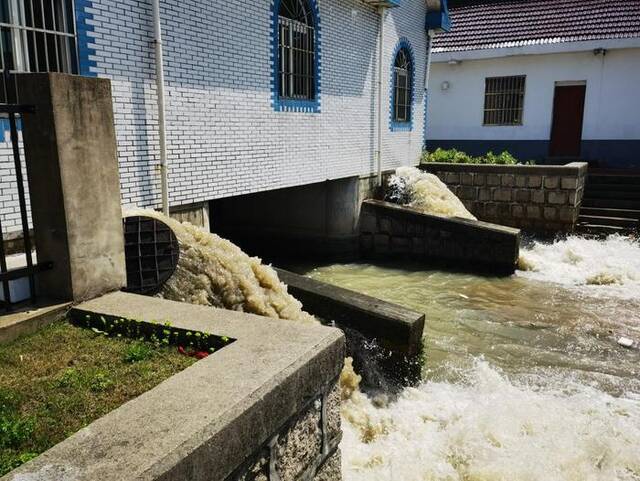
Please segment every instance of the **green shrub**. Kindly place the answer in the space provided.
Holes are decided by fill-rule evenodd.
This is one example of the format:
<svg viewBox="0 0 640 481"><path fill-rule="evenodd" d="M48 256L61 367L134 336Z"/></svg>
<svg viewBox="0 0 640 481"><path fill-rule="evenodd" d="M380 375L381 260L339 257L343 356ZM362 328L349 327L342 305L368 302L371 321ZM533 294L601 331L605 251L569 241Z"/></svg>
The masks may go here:
<svg viewBox="0 0 640 481"><path fill-rule="evenodd" d="M102 392L107 390L114 385L114 381L106 374L102 372L97 372L89 382L89 387L91 391L96 392Z"/></svg>
<svg viewBox="0 0 640 481"><path fill-rule="evenodd" d="M134 363L143 361L148 359L152 357L154 352L151 346L147 344L139 342L135 342L130 345L127 349L123 357L124 362L130 363Z"/></svg>
<svg viewBox="0 0 640 481"><path fill-rule="evenodd" d="M475 157L469 155L456 149L446 149L437 148L434 152L424 151L421 159L421 163L437 162L444 163L469 164L485 164L508 165L515 165L520 163L514 156L507 151L504 151L497 155L490 151L483 156ZM533 165L535 161L528 161L527 165Z"/></svg>
<svg viewBox="0 0 640 481"><path fill-rule="evenodd" d="M0 445L3 449L10 448L16 448L29 439L35 430L35 420L31 418L22 418L12 413L2 413L0 416Z"/></svg>
<svg viewBox="0 0 640 481"><path fill-rule="evenodd" d="M17 453L10 451L5 451L0 454L0 476L6 474L25 463L38 456L38 454L30 452L24 453Z"/></svg>
<svg viewBox="0 0 640 481"><path fill-rule="evenodd" d="M82 384L81 376L79 371L73 368L68 368L59 375L54 381L55 387L60 388L73 388L78 386Z"/></svg>
<svg viewBox="0 0 640 481"><path fill-rule="evenodd" d="M7 388L0 388L0 415L15 411L19 408L21 402L21 398L19 394L12 390Z"/></svg>

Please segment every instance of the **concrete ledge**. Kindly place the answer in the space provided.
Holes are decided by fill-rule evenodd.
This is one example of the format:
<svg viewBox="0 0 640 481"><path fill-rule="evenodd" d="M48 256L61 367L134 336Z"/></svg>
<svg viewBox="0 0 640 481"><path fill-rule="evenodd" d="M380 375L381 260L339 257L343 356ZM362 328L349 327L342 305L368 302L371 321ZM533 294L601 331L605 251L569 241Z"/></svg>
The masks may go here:
<svg viewBox="0 0 640 481"><path fill-rule="evenodd" d="M170 322L174 327L234 338L235 342L162 383L154 389L127 403L6 476L3 481L41 481L64 480L120 481L125 480L199 481L222 480L234 475L254 457L271 448L296 456L299 451L282 442L295 442L298 430L304 428L306 420L323 419L323 425L329 424L317 408L320 404L324 413L327 400L337 398L329 392L341 370L345 352L344 336L338 329L265 318L253 315L121 293L114 293L72 308L71 316L101 315L159 323ZM339 441L339 428L334 425L332 441L323 433L321 447L323 459L331 458ZM274 442L274 434L288 427L293 437ZM299 466L296 462L276 464L272 461L273 470ZM301 413L307 413L291 426L291 420ZM299 475L288 473L288 479L300 479Z"/></svg>
<svg viewBox="0 0 640 481"><path fill-rule="evenodd" d="M411 208L377 200L368 200L363 203L361 222L361 248L364 256L381 259L402 257L437 265L452 266L469 270L478 270L498 274L510 274L514 272L519 255L520 233L518 229L477 221L426 214Z"/></svg>
<svg viewBox="0 0 640 481"><path fill-rule="evenodd" d="M281 269L276 269L279 277L288 287L288 292L302 302L305 310L326 320L335 321L341 325L355 329L367 337L377 339L381 346L406 356L417 356L421 351L425 318L424 314L353 291L319 281Z"/></svg>
<svg viewBox="0 0 640 481"><path fill-rule="evenodd" d="M585 176L588 169L588 163L584 162L574 162L563 165L504 165L482 164L466 164L450 163L429 162L420 164L419 169L433 173L441 171L458 172L472 172L483 173L535 175L552 175L556 176L584 174Z"/></svg>
<svg viewBox="0 0 640 481"><path fill-rule="evenodd" d="M63 317L72 304L68 303L51 303L46 301L42 301L35 307L31 307L11 313L0 316L0 344L8 343L16 339L21 336L33 333L42 327Z"/></svg>

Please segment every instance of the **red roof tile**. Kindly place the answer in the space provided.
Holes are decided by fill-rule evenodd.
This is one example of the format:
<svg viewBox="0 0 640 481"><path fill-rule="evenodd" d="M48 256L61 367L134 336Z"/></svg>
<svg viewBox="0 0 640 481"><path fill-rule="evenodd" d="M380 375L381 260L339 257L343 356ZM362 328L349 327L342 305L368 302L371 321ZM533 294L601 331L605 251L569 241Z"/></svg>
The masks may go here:
<svg viewBox="0 0 640 481"><path fill-rule="evenodd" d="M476 0L450 9L453 28L451 32L437 34L434 40L434 53L442 52L471 50L578 41L640 37L640 0Z"/></svg>

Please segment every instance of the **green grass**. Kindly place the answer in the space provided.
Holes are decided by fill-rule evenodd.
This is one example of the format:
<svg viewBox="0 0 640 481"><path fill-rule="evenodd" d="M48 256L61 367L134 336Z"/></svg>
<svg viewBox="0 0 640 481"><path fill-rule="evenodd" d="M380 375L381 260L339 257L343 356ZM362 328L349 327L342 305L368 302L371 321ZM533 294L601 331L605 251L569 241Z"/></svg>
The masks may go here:
<svg viewBox="0 0 640 481"><path fill-rule="evenodd" d="M175 347L157 346L151 343L120 338L112 338L63 322L47 326L36 333L0 347L0 476L21 465L121 405L147 391L174 374L193 364L196 360L178 354Z"/></svg>

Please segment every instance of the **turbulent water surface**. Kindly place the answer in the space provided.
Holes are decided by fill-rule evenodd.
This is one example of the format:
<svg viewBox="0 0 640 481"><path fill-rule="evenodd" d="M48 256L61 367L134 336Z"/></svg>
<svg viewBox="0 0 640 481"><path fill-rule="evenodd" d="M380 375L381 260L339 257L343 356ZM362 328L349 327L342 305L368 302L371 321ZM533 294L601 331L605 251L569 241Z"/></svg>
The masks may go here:
<svg viewBox="0 0 640 481"><path fill-rule="evenodd" d="M287 292L287 286L280 281L274 269L266 265L257 257L251 257L231 242L188 223L181 223L162 214L148 209L129 209L124 212L124 216L144 216L156 218L169 226L177 237L180 247L180 257L175 273L164 285L159 295L166 299L251 313L269 317L304 322L317 322L314 317L302 310L302 304Z"/></svg>
<svg viewBox="0 0 640 481"><path fill-rule="evenodd" d="M621 335L640 340L640 245L631 239L614 236L603 242L572 237L552 244L536 243L523 250L519 273L509 278L491 278L416 269L407 266L335 265L310 270L310 276L363 292L427 313L426 341L427 355L423 384L406 390L397 399L384 406L356 392L344 405L343 463L346 481L394 480L491 481L589 481L640 480L640 351L621 348L616 341Z"/></svg>
<svg viewBox="0 0 640 481"><path fill-rule="evenodd" d="M393 202L409 206L426 213L450 217L457 217L476 220L476 218L468 211L464 205L453 193L436 175L424 172L414 167L399 167L389 180L386 198Z"/></svg>

